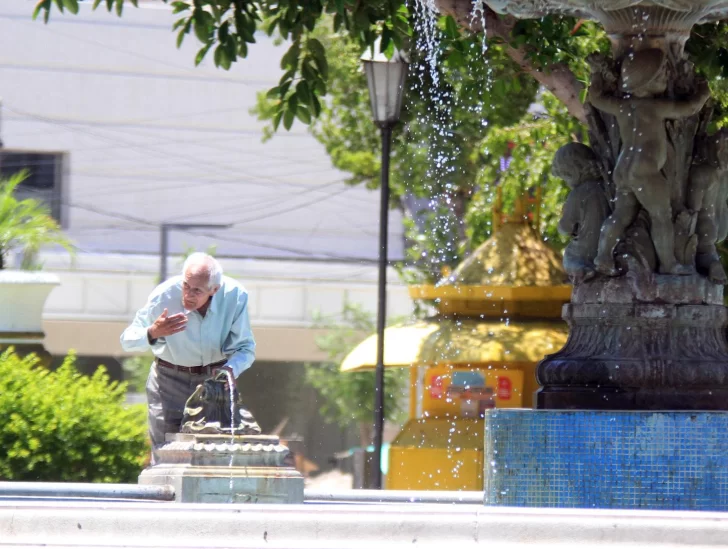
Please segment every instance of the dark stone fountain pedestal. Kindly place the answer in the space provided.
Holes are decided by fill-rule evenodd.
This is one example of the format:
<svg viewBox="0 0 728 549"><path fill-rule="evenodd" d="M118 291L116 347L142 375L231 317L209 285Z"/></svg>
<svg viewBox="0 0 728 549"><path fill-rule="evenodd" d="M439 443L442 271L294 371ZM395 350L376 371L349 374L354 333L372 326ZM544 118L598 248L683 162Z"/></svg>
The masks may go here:
<svg viewBox="0 0 728 549"><path fill-rule="evenodd" d="M576 286L571 303L565 306L563 316L570 326L570 336L564 348L543 360L538 367L537 375L541 388L537 394L537 409L667 410L728 410L728 342L724 334L728 319L728 309L722 305L723 288L698 275L683 277L656 275L649 282L638 284L630 277L602 278Z"/></svg>

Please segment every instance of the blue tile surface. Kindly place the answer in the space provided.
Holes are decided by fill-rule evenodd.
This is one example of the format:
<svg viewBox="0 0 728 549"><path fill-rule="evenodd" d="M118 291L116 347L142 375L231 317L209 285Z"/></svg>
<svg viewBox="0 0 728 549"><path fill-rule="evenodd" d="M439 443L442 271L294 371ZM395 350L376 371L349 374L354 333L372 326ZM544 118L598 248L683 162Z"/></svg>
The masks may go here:
<svg viewBox="0 0 728 549"><path fill-rule="evenodd" d="M636 412L505 410L488 411L485 422L485 505L532 507L698 510L728 511L728 412Z"/></svg>

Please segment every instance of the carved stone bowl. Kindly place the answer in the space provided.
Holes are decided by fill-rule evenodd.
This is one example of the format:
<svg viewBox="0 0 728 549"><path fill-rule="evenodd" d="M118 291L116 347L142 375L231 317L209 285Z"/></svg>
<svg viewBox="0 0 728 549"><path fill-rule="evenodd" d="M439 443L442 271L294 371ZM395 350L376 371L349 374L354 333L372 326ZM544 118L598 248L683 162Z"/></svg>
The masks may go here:
<svg viewBox="0 0 728 549"><path fill-rule="evenodd" d="M484 3L496 13L523 18L539 18L552 13L599 21L612 40L615 57L620 55L629 47L643 48L658 47L680 54L692 27L697 24L728 18L728 3L724 0L488 0ZM440 13L453 16L459 24L476 32L482 31L482 4L477 0L433 0ZM679 51L674 50L676 45Z"/></svg>

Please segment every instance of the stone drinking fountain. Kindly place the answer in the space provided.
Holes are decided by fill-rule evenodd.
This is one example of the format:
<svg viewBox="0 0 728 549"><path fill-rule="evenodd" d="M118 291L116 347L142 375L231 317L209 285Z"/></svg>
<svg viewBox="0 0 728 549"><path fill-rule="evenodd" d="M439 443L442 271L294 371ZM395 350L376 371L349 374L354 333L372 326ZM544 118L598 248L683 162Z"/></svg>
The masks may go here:
<svg viewBox="0 0 728 549"><path fill-rule="evenodd" d="M180 434L167 435L167 444L154 451L154 465L142 472L139 478L139 484L172 486L177 502L206 503L303 503L304 478L294 467L291 451L282 444L277 436L261 434L261 429L250 412L245 409L236 387L230 387L226 374L222 373L201 383L187 401Z"/></svg>
<svg viewBox="0 0 728 549"><path fill-rule="evenodd" d="M538 364L537 410L491 412L486 429L486 503L494 505L728 510L728 413L728 343L726 336L728 311L723 304L723 285L728 282L715 246L728 234L728 132L707 133L712 111L708 88L684 52L693 25L728 18L728 2L712 0L488 0L488 9L469 0L439 0L438 9L477 32L490 17L497 25L513 25L514 18L537 18L556 13L600 22L611 40L612 57L594 54L588 59L593 73L585 106L590 146L573 143L559 150L553 164L554 174L564 179L572 190L565 203L561 228L573 237L563 260L574 284L571 301L562 312L571 332L565 347Z"/></svg>

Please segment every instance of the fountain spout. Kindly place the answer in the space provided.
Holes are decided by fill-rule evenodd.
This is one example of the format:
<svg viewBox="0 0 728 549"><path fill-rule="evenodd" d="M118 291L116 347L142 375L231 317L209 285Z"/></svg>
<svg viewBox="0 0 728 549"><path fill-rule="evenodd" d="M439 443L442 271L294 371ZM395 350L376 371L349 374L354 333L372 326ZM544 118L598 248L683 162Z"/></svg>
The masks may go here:
<svg viewBox="0 0 728 549"><path fill-rule="evenodd" d="M230 388L227 372L220 372L216 377L210 378L199 384L186 403L181 428L181 433L202 434L257 435L261 434L261 429L250 412L242 407L242 402L236 387Z"/></svg>

